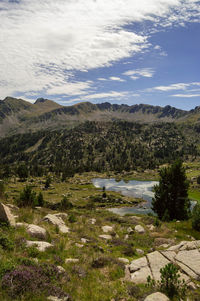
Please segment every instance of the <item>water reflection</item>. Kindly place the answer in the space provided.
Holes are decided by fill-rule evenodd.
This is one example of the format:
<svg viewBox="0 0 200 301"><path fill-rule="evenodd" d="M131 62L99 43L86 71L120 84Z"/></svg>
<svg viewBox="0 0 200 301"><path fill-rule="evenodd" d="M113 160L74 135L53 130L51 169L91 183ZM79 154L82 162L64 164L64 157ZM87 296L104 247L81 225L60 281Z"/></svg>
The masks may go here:
<svg viewBox="0 0 200 301"><path fill-rule="evenodd" d="M128 213L145 214L146 214L153 211L149 208L151 208L151 203L153 195L154 197L153 189L154 185L158 184L158 182L156 181L139 181L133 180L128 182L124 182L123 180L117 182L114 178L108 179L97 178L92 180L93 183L95 187L100 188L106 187L104 188L107 190L121 192L123 195L132 197L141 198L148 202L145 203L145 208L137 207L110 208L109 210L115 213L122 215L124 215Z"/></svg>

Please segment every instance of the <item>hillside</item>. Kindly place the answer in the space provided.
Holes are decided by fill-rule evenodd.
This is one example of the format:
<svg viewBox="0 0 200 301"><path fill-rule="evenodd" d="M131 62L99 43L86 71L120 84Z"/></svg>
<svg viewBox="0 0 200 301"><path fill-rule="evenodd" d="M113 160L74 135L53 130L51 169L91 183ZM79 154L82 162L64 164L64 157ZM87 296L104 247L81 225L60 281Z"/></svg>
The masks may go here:
<svg viewBox="0 0 200 301"><path fill-rule="evenodd" d="M162 164L171 162L180 156L183 160L194 160L200 157L200 139L197 130L189 126L170 123L143 124L123 121L107 122L91 122L88 121L77 126L70 130L68 129L49 131L39 131L34 133L20 134L5 138L0 140L0 164L4 166L9 165L9 168L15 170L19 163L25 163L31 174L36 175L42 171L53 171L66 177L72 175L76 172L91 171L96 171L100 172L111 171L119 172L140 169L153 169Z"/></svg>
<svg viewBox="0 0 200 301"><path fill-rule="evenodd" d="M37 131L46 129L50 130L52 129L71 128L85 121L103 121L108 122L118 120L133 122L151 123L160 122L190 122L198 123L200 116L200 109L198 107L193 110L189 111L180 110L170 106L162 107L142 104L129 106L124 104L120 105L107 103L97 104L86 102L81 103L70 106L62 106L50 100L41 98L37 99L34 105L21 99L6 97L4 100L0 101L0 136L2 137L19 133L24 133L28 131Z"/></svg>

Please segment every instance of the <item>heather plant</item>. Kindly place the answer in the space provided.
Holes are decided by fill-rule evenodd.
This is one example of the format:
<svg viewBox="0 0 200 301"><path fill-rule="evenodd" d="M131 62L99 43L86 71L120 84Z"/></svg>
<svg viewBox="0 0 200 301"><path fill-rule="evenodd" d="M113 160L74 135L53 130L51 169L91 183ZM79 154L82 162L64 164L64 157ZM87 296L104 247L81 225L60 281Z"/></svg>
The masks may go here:
<svg viewBox="0 0 200 301"><path fill-rule="evenodd" d="M36 266L32 265L31 266L21 265L13 270L5 274L2 279L2 289L6 291L9 296L15 298L22 297L31 294L33 291L35 296L43 294L47 296L50 295L60 297L68 296L59 286L58 284L62 276L59 274L59 270L55 265L49 264L45 264Z"/></svg>

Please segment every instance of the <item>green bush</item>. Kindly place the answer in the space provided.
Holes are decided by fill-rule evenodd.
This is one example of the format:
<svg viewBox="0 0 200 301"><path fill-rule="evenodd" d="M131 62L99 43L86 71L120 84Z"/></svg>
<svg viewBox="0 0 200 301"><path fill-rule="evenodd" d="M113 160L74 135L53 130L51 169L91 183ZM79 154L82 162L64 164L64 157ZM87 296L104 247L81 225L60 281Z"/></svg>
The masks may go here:
<svg viewBox="0 0 200 301"><path fill-rule="evenodd" d="M16 202L17 206L22 207L34 207L36 204L36 192L33 191L31 186L26 185L26 187L22 190L24 191L21 191L19 196L16 200Z"/></svg>
<svg viewBox="0 0 200 301"><path fill-rule="evenodd" d="M73 204L68 200L66 196L65 195L61 201L60 206L61 211L62 210L67 210L73 208Z"/></svg>
<svg viewBox="0 0 200 301"><path fill-rule="evenodd" d="M200 176L198 176L197 179L197 184L200 184Z"/></svg>
<svg viewBox="0 0 200 301"><path fill-rule="evenodd" d="M178 274L178 269L174 264L170 263L164 267L160 269L161 276L161 280L156 282L149 276L147 278L147 286L149 287L153 287L167 295L170 299L175 297L182 298L185 296L186 292L186 288L187 288L184 280L179 280L180 276L179 272Z"/></svg>
<svg viewBox="0 0 200 301"><path fill-rule="evenodd" d="M200 204L197 203L193 209L192 214L192 228L198 231L200 231Z"/></svg>
<svg viewBox="0 0 200 301"><path fill-rule="evenodd" d="M14 242L4 234L0 233L0 246L5 250L6 250L10 251L14 249Z"/></svg>

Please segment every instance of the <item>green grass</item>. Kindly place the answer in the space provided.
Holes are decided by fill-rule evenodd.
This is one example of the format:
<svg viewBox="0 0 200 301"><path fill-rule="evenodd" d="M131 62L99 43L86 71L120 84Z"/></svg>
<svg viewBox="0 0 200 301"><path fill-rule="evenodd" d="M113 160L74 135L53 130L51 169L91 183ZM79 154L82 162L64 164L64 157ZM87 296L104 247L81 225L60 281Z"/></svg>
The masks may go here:
<svg viewBox="0 0 200 301"><path fill-rule="evenodd" d="M193 190L189 190L189 199L199 201L200 203L200 190L194 189Z"/></svg>

